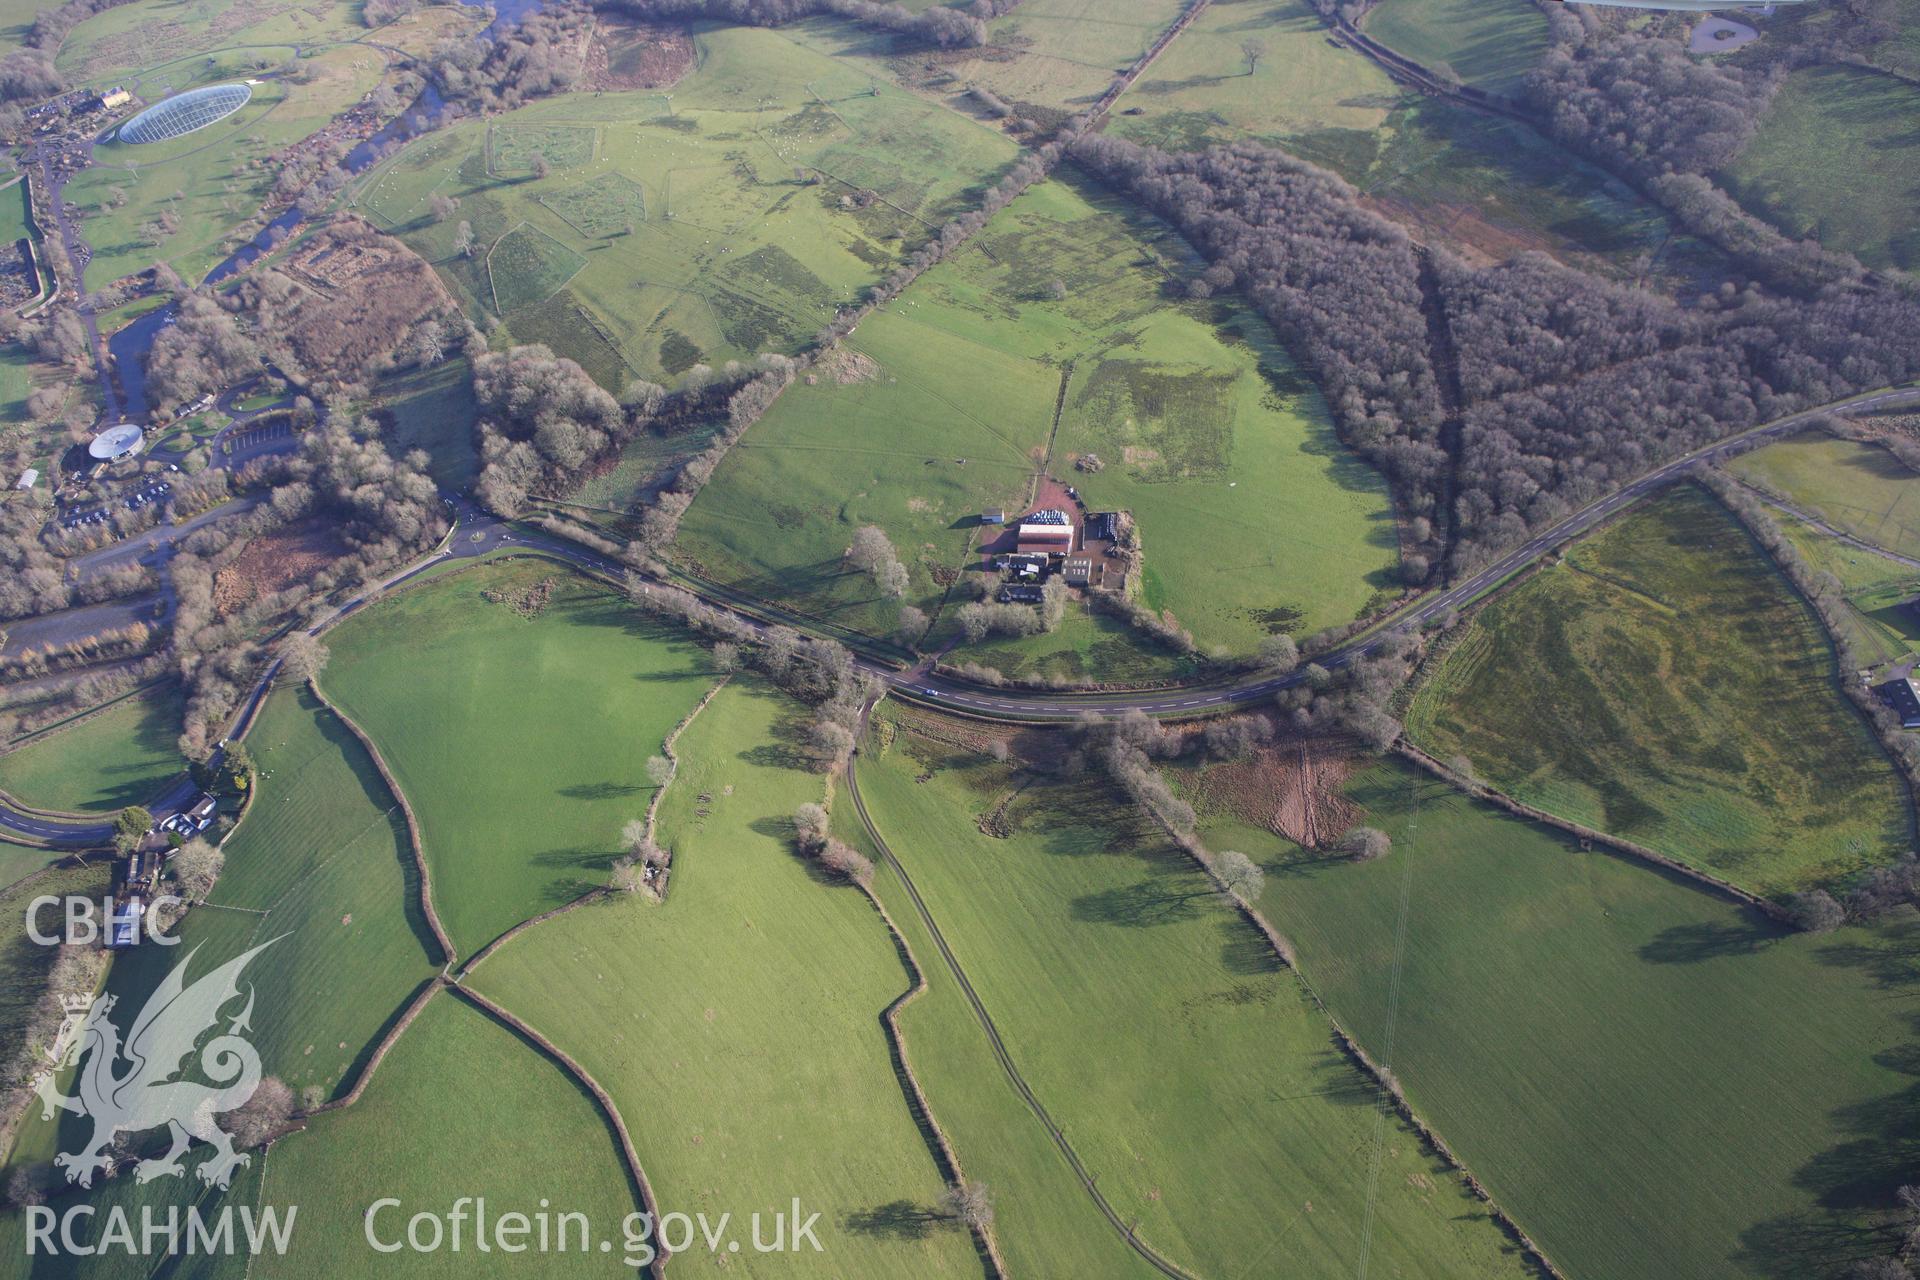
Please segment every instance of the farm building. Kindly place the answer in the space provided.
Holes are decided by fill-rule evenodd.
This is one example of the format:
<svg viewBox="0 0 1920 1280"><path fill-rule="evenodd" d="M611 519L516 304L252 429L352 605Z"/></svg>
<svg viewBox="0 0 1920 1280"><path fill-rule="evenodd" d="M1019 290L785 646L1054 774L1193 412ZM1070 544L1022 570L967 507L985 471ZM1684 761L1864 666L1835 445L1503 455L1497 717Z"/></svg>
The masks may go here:
<svg viewBox="0 0 1920 1280"><path fill-rule="evenodd" d="M1031 523L1022 522L1017 531L1017 550L1022 554L1039 554L1044 555L1065 554L1071 551L1074 545L1074 528L1069 524Z"/></svg>
<svg viewBox="0 0 1920 1280"><path fill-rule="evenodd" d="M1048 567L1049 559L1046 554L1033 554L1012 553L997 555L992 563L996 569L1023 577L1033 577L1043 574Z"/></svg>
<svg viewBox="0 0 1920 1280"><path fill-rule="evenodd" d="M1085 527L1085 536L1090 541L1113 541L1117 536L1119 512L1097 512L1089 515Z"/></svg>
<svg viewBox="0 0 1920 1280"><path fill-rule="evenodd" d="M33 488L39 477L39 471L35 468L27 468L21 474L14 488L21 490L27 490Z"/></svg>
<svg viewBox="0 0 1920 1280"><path fill-rule="evenodd" d="M1874 692L1901 720L1904 728L1920 728L1920 690L1911 676L1907 676L1888 681L1875 687Z"/></svg>
<svg viewBox="0 0 1920 1280"><path fill-rule="evenodd" d="M999 509L989 509L982 512L979 518L981 525L1003 525L1006 519L1004 510Z"/></svg>
<svg viewBox="0 0 1920 1280"><path fill-rule="evenodd" d="M1063 574L1065 581L1072 586L1087 586L1092 579L1094 562L1092 556L1074 555L1067 558L1064 563Z"/></svg>

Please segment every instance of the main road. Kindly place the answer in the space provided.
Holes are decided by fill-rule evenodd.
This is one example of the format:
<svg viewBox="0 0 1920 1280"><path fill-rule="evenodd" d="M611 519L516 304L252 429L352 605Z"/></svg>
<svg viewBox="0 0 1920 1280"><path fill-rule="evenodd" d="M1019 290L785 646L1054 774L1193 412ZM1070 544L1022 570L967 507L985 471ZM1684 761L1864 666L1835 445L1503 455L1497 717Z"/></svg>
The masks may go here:
<svg viewBox="0 0 1920 1280"><path fill-rule="evenodd" d="M1668 462L1518 544L1488 566L1445 589L1422 596L1366 634L1315 659L1319 666L1336 670L1378 650L1395 633L1414 632L1485 594L1519 571L1554 552L1641 499L1683 478L1693 467L1726 458L1764 441L1806 429L1819 414L1841 409L1920 407L1920 386L1882 390L1796 413L1723 439ZM1108 715L1134 710L1170 717L1195 716L1262 702L1307 678L1301 670L1278 675L1249 673L1236 680L1130 692L1076 693L1047 690L994 689L940 675L926 663L903 669L857 654L856 665L883 680L895 696L986 718L1027 722L1061 722L1089 713ZM549 555L601 574L620 576L632 572L630 567L568 540L511 527L457 499L450 499L457 525L436 551L383 581L377 589L355 596L308 630L318 636L382 593L447 560L518 549ZM0 836L8 831L59 847L86 848L104 843L111 831L107 824L66 822L13 808L0 800ZM278 671L277 660L264 671L233 720L230 736L243 732ZM182 779L149 806L159 817L188 802L193 792ZM771 625L720 600L710 602L741 617L756 632ZM676 585L639 575L659 586Z"/></svg>

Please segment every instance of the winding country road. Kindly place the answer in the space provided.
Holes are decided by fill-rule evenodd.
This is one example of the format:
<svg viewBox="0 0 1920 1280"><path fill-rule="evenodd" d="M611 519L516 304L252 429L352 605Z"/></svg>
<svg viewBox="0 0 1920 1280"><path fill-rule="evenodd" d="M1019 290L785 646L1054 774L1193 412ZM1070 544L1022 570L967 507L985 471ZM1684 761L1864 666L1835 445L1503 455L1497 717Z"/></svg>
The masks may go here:
<svg viewBox="0 0 1920 1280"><path fill-rule="evenodd" d="M1885 389L1802 411L1725 438L1666 463L1528 539L1463 581L1419 598L1367 634L1316 658L1321 668L1338 669L1379 649L1392 634L1412 631L1472 601L1642 499L1683 478L1694 465L1712 462L1808 427L1818 415L1840 409L1920 407L1920 387ZM1276 676L1247 675L1236 681L1131 692L1076 693L1047 690L992 689L931 672L925 662L905 670L857 654L856 666L883 679L893 695L970 715L1023 722L1064 722L1089 712L1106 716L1134 709L1177 719L1260 702L1305 680L1302 670ZM439 549L351 599L308 630L317 637L379 595L448 560L515 550L543 553L615 579L632 572L631 567L557 536L522 532L482 512L463 499L449 498L457 523ZM95 848L108 838L109 824L64 822L0 803L0 835L10 832L62 848ZM228 736L241 736L279 669L277 660L269 664L234 718ZM192 797L192 788L182 778L149 806L158 817L174 811ZM757 632L771 625L722 600L708 602L741 618ZM660 586L686 587L642 574L640 578Z"/></svg>

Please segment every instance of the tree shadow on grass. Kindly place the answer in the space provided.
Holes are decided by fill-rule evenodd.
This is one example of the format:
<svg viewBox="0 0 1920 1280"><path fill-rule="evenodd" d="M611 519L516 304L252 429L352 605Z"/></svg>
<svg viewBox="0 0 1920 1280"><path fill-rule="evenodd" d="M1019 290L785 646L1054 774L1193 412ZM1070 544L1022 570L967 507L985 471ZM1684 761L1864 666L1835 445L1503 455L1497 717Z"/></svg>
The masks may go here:
<svg viewBox="0 0 1920 1280"><path fill-rule="evenodd" d="M558 794L570 799L583 800L607 800L641 793L649 789L638 785L620 783L608 780L603 782L576 785L558 789Z"/></svg>
<svg viewBox="0 0 1920 1280"><path fill-rule="evenodd" d="M1828 1112L1837 1141L1802 1164L1792 1176L1793 1186L1811 1196L1812 1206L1756 1223L1741 1234L1737 1259L1757 1274L1782 1280L1839 1275L1856 1259L1891 1256L1902 1240L1894 1215L1896 1188L1912 1181L1920 1160L1920 1012L1902 1012L1893 1041L1874 1054L1873 1061L1907 1080L1887 1093L1845 1103ZM1818 957L1823 964L1854 969L1877 988L1911 996L1920 980L1915 963L1920 934L1913 917L1904 911L1900 920L1846 931L1858 940L1818 945Z"/></svg>
<svg viewBox="0 0 1920 1280"><path fill-rule="evenodd" d="M1169 925L1195 918L1199 913L1198 903L1212 896L1211 891L1184 891L1153 880L1144 880L1131 885L1079 896L1071 900L1070 913L1075 921L1141 928Z"/></svg>
<svg viewBox="0 0 1920 1280"><path fill-rule="evenodd" d="M1674 926L1665 930L1639 949L1640 959L1657 964L1689 964L1721 958L1756 954L1781 939L1786 931L1776 926L1767 926L1754 919L1736 921L1711 921Z"/></svg>
<svg viewBox="0 0 1920 1280"><path fill-rule="evenodd" d="M940 1210L903 1199L899 1199L868 1209L852 1211L844 1217L845 1226L856 1234L900 1240L923 1240L937 1228L954 1225L954 1218Z"/></svg>

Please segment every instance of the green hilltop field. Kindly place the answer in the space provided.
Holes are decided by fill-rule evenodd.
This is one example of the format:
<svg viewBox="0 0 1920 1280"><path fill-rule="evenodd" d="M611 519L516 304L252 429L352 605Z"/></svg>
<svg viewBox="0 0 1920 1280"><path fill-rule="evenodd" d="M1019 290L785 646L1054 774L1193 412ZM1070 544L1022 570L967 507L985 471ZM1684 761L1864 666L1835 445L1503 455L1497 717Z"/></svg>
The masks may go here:
<svg viewBox="0 0 1920 1280"><path fill-rule="evenodd" d="M936 613L954 573L972 562L980 509L1024 510L1038 467L1079 485L1090 508L1133 510L1145 550L1145 602L1171 613L1205 646L1244 652L1272 632L1306 632L1354 618L1393 584L1397 539L1383 481L1337 443L1323 401L1261 321L1235 301L1174 303L1167 294L1191 267L1190 250L1162 225L1124 209L1089 185L1052 181L1012 203L961 255L931 271L850 339L859 363L790 390L726 461L683 521L679 551L705 574L874 635L892 630L894 608L840 561L856 526L874 522L887 532L914 574L909 602ZM1091 453L1104 469L1082 473L1074 462ZM939 440L939 450L904 447L911 440Z"/></svg>

